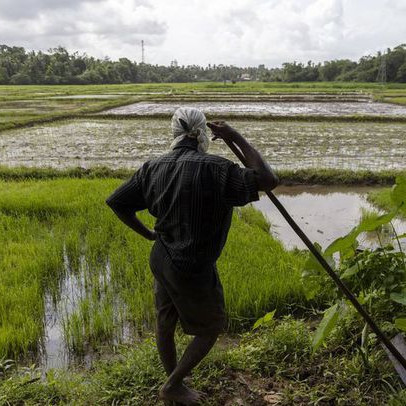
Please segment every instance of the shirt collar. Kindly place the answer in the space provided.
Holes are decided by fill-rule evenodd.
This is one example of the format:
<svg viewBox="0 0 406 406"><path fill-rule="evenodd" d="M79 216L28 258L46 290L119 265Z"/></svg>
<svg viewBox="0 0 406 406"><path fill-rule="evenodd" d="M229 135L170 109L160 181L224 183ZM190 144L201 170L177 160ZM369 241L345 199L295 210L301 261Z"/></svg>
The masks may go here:
<svg viewBox="0 0 406 406"><path fill-rule="evenodd" d="M197 150L198 148L198 142L196 138L187 137L187 135L183 140L179 141L173 149L183 148L187 148Z"/></svg>

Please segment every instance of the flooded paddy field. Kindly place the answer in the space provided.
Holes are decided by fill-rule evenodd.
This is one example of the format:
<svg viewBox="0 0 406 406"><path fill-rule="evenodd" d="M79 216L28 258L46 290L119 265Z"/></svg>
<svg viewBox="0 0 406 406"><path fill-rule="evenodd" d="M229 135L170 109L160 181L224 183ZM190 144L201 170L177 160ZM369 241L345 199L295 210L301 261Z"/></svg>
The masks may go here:
<svg viewBox="0 0 406 406"><path fill-rule="evenodd" d="M309 102L293 101L277 102L259 102L229 101L225 104L220 102L191 102L186 105L197 108L208 114L232 114L273 115L289 116L296 115L345 116L361 115L384 116L399 116L406 115L406 107L384 103L372 102ZM140 102L104 111L102 114L146 116L150 115L163 114L172 115L176 109L185 103L180 102Z"/></svg>
<svg viewBox="0 0 406 406"><path fill-rule="evenodd" d="M205 92L193 91L189 93L172 93L168 92L159 94L157 93L143 93L148 96L148 102L169 102L173 103L186 102L201 102L205 103L210 102L289 102L370 102L374 100L372 94L359 92L345 92L335 93L313 92L300 93L290 92L259 93L257 92L238 93L222 92Z"/></svg>
<svg viewBox="0 0 406 406"><path fill-rule="evenodd" d="M171 142L170 122L165 119L140 119L133 120L120 120L94 119L67 121L48 125L38 125L33 127L6 131L0 135L0 162L9 166L49 167L60 168L79 166L86 168L97 166L106 166L112 168L136 168L146 160L156 157L168 150ZM248 120L235 122L230 124L234 126L258 148L272 166L278 169L290 169L319 167L345 169L369 169L374 170L406 168L406 125L389 123L272 122ZM211 143L209 152L235 160L231 152L224 148L221 140Z"/></svg>
<svg viewBox="0 0 406 406"><path fill-rule="evenodd" d="M368 193L378 189L370 187L314 186L280 186L274 191L278 198L312 242L317 242L324 249L336 239L345 235L359 222L364 211L373 211L377 208L367 201ZM263 213L271 224L270 231L275 237L281 240L288 249L298 248L305 249L306 247L272 203L266 195L261 195L259 201L252 204ZM375 233L364 233L358 239L361 248L379 247L380 242L391 242L394 237L393 229L388 228L381 236ZM396 231L399 235L406 232L406 220L395 219L392 223ZM406 250L406 240L401 240L401 247Z"/></svg>

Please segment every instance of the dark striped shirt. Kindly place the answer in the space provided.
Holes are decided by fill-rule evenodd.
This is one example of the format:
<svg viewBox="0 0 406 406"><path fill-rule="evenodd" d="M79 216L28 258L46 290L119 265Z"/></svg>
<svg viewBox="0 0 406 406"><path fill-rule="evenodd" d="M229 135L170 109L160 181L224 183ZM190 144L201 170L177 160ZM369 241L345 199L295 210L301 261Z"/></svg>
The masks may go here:
<svg viewBox="0 0 406 406"><path fill-rule="evenodd" d="M115 211L121 208L137 211L147 209L156 219L155 229L158 243L162 244L172 262L178 267L185 270L215 262L220 255L225 243L230 226L233 206L241 206L259 199L254 170L240 167L231 161L215 155L197 152L197 140L186 138L177 145L173 151L147 162L134 174L132 178L117 189L106 201Z"/></svg>

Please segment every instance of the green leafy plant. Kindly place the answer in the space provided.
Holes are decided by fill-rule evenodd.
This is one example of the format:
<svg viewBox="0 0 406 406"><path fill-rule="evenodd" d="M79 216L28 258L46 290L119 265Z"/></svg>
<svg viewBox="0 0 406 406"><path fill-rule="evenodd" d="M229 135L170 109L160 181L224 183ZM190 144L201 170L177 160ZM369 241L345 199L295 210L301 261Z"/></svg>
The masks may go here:
<svg viewBox="0 0 406 406"><path fill-rule="evenodd" d="M259 319L254 323L253 330L254 330L262 326L268 325L272 323L276 309L272 311L267 313L266 315Z"/></svg>
<svg viewBox="0 0 406 406"><path fill-rule="evenodd" d="M398 243L398 251L394 248L393 244L382 245L375 249L359 250L357 237L364 232L378 232L388 225L392 226L391 221L406 202L406 177L398 177L396 183L391 192L391 199L397 209L382 215L364 215L359 224L355 227L345 236L338 238L323 251L316 243L316 247L330 265L337 273L346 285L366 308L373 317L385 321L389 321L392 327L406 332L406 258L399 241L404 235L398 236L394 230L395 237L392 239ZM310 254L302 272L302 281L308 300L323 293L328 296L331 305L325 312L322 320L313 336L313 351L317 350L336 325L338 321L344 317L348 310L350 305L342 293L330 279L325 271L312 254ZM367 360L368 325L365 325L362 332L361 349ZM337 265L334 258L338 253L339 259Z"/></svg>

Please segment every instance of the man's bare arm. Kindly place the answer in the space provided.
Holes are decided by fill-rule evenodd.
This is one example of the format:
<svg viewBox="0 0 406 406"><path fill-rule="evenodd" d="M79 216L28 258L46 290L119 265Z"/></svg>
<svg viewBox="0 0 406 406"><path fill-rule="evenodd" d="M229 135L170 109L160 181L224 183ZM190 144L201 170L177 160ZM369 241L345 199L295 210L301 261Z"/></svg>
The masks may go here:
<svg viewBox="0 0 406 406"><path fill-rule="evenodd" d="M147 227L137 218L136 213L132 210L124 206L118 204L114 204L114 202L107 200L106 202L111 208L120 220L129 227L136 232L145 238L152 241L156 239L156 231L151 230Z"/></svg>
<svg viewBox="0 0 406 406"><path fill-rule="evenodd" d="M224 122L218 121L206 123L211 130L214 136L213 140L220 138L230 141L236 144L243 154L245 159L245 163L248 168L254 169L256 173L258 186L259 190L272 190L278 185L279 181L278 177L263 158L259 152L252 146L248 142L239 132Z"/></svg>

